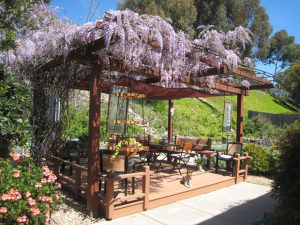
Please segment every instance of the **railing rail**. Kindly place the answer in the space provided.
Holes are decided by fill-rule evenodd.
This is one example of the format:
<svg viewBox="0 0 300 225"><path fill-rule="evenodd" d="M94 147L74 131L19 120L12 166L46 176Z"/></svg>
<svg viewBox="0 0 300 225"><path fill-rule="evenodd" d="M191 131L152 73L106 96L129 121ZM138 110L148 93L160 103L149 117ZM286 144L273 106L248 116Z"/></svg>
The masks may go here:
<svg viewBox="0 0 300 225"><path fill-rule="evenodd" d="M240 154L236 154L236 156L233 160L235 161L235 183L238 183L239 178L240 174L243 174L243 179L245 180L247 179L248 171L248 160L252 158L247 154L249 153L244 153L242 157ZM243 169L240 169L240 166L242 162L243 164Z"/></svg>
<svg viewBox="0 0 300 225"><path fill-rule="evenodd" d="M137 199L142 198L143 204L143 210L147 210L149 207L149 201L150 179L150 174L153 174L154 172L150 170L149 166L145 166L143 172L133 173L130 174L114 175L114 171L110 170L110 172L109 170L106 179L105 177L106 183L106 192L105 201L106 219L110 219L114 218L115 204L116 201L128 201ZM123 179L128 178L132 178L134 177L142 177L143 186L142 191L142 193L136 193L132 195L119 197L114 197L114 183L115 179L119 179L119 178Z"/></svg>
<svg viewBox="0 0 300 225"><path fill-rule="evenodd" d="M81 195L81 191L84 190L81 186L82 184L82 173L83 171L87 172L88 170L87 168L75 163L68 161L56 156L51 156L51 157L54 161L54 172L58 179L58 181L62 180L72 187L73 187L76 197L78 197ZM60 173L60 164L62 163L71 166L75 171L75 181L72 179L70 179Z"/></svg>

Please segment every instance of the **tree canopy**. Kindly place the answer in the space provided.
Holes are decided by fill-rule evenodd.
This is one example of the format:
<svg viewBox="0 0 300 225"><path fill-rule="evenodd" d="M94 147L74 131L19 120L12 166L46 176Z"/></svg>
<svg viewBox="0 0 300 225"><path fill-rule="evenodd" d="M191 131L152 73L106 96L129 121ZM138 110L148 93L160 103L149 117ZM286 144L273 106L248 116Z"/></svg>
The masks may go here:
<svg viewBox="0 0 300 225"><path fill-rule="evenodd" d="M268 49L268 38L272 31L272 28L269 22L269 18L264 7L260 5L260 0L187 0L189 1L179 0L174 1L168 0L126 0L118 3L118 8L123 9L128 8L141 14L161 15L163 18L170 17L176 30L183 30L192 36L198 33L197 28L200 25L214 25L218 31L226 32L238 26L248 27L253 34L253 44L248 46L244 54L248 56L252 55L257 58L261 59L266 56Z"/></svg>
<svg viewBox="0 0 300 225"><path fill-rule="evenodd" d="M269 44L270 46L265 59L264 62L268 64L274 64L275 68L274 75L275 75L279 72L287 67L291 63L297 61L295 60L300 60L300 44L295 43L295 37L293 36L289 36L286 30L281 30L277 32L270 38Z"/></svg>
<svg viewBox="0 0 300 225"><path fill-rule="evenodd" d="M281 76L283 80L282 83L283 83L283 87L290 93L292 98L294 102L297 106L300 106L300 61L295 61L297 62L292 63L290 67L282 73L284 75L282 76Z"/></svg>
<svg viewBox="0 0 300 225"><path fill-rule="evenodd" d="M196 34L193 24L195 23L196 19L197 12L194 4L194 0L146 0L142 1L138 0L126 0L123 2L118 2L118 9L123 10L127 8L132 10L140 14L159 15L163 18L168 20L168 18L172 20L172 24L176 31L180 31L181 30L187 33L192 37Z"/></svg>

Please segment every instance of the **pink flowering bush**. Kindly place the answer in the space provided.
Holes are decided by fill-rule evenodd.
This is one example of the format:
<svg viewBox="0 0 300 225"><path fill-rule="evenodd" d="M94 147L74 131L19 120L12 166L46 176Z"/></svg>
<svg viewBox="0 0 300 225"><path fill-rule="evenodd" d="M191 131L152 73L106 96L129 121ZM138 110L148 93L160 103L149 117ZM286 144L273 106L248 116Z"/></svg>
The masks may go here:
<svg viewBox="0 0 300 225"><path fill-rule="evenodd" d="M57 190L60 186L60 184L56 182L56 177L50 169L46 166L38 167L34 165L33 160L28 152L24 155L17 155L13 153L10 153L10 159L0 159L0 224L43 224L50 220L50 214L52 210L57 204L61 202Z"/></svg>

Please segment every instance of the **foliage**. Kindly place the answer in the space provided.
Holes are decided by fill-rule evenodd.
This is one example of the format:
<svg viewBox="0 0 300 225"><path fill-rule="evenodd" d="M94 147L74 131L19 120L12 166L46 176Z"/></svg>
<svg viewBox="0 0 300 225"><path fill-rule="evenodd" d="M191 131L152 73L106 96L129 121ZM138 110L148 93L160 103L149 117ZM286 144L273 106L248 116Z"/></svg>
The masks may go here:
<svg viewBox="0 0 300 225"><path fill-rule="evenodd" d="M244 126L244 132L246 137L256 137L262 139L273 139L277 136L282 132L282 128L277 127L270 122L267 118L257 116L250 119L248 118Z"/></svg>
<svg viewBox="0 0 300 225"><path fill-rule="evenodd" d="M198 0L190 1L152 0L142 1L144 0L125 0L119 3L118 8L123 9L129 8L130 9L141 14L159 15L164 18L170 17L173 22L173 25L177 31L182 30L189 34L192 38L197 32L197 27L200 25L214 25L217 30L226 32L236 27L241 26L248 27L254 35L253 38L253 45L248 46L246 55L250 55L252 50L254 50L255 56L259 58L263 57L266 54L268 46L268 38L272 31L272 28L269 22L269 18L263 6L260 5L260 1L238 0L233 1L231 0ZM185 4L182 6L182 1Z"/></svg>
<svg viewBox="0 0 300 225"><path fill-rule="evenodd" d="M240 26L226 33L220 33L210 27L204 27L200 33L198 39L191 41L186 34L181 31L176 33L171 25L158 16L153 16L145 15L141 16L128 10L120 11L111 11L106 13L102 21L101 29L96 29L94 24L88 23L81 26L76 26L56 18L54 10L50 11L43 5L37 5L29 10L30 13L43 20L35 21L35 25L32 29L24 30L25 34L16 40L16 50L4 52L1 58L16 73L22 73L28 80L36 79L36 67L48 61L57 55L66 55L69 51L82 45L98 39L103 34L107 48L100 50L98 55L104 63L109 64L111 58L122 60L130 67L141 67L148 66L160 70L162 75L160 85L175 86L174 81L183 76L190 73L196 75L202 71L206 71L209 65L198 61L204 56L219 65L222 63L226 64L230 68L236 68L239 62L240 64L239 53L245 46L251 42L250 31ZM206 77L195 76L199 81L210 84L215 81L212 76ZM149 48L149 44L144 44L145 40L149 42L154 42L158 45ZM66 74L64 69L64 76L75 76L75 73ZM53 81L50 73L48 82ZM243 48L239 49L235 48L238 44ZM52 76L57 77L57 69Z"/></svg>
<svg viewBox="0 0 300 225"><path fill-rule="evenodd" d="M201 158L201 156L197 158L195 162L196 162L197 165L203 165L207 162L207 158L206 155L203 155Z"/></svg>
<svg viewBox="0 0 300 225"><path fill-rule="evenodd" d="M0 204L0 218L1 224L43 224L50 220L50 213L56 205L60 202L59 195L55 192L60 184L55 183L56 177L49 169L46 165L41 168L34 165L29 153L22 156L11 154L12 159L0 159L0 191L1 195Z"/></svg>
<svg viewBox="0 0 300 225"><path fill-rule="evenodd" d="M284 71L283 76L283 85L286 90L291 94L292 101L299 107L300 105L300 75L299 77L300 71L300 59L298 62L292 63L288 69Z"/></svg>
<svg viewBox="0 0 300 225"><path fill-rule="evenodd" d="M289 36L286 30L281 30L277 32L270 38L270 47L267 55L265 61L268 64L273 64L275 65L275 69L274 74L275 75L282 70L287 67L290 63L300 59L300 44L296 44L295 41L295 37L293 36Z"/></svg>
<svg viewBox="0 0 300 225"><path fill-rule="evenodd" d="M246 145L243 147L243 152L247 152L252 158L253 159L249 160L248 166L249 164L249 171L259 174L265 173L269 171L270 161L269 162L270 158L268 151L266 149L259 145L253 144L255 143L251 143Z"/></svg>
<svg viewBox="0 0 300 225"><path fill-rule="evenodd" d="M83 105L78 107L70 106L68 110L67 111L67 115L64 121L64 130L62 136L63 139L71 137L80 139L80 146L85 148L88 144L88 140L89 118L89 109ZM106 103L102 103L101 108L104 110L101 112L100 123L100 141L104 141L108 139L108 135L106 133L106 115L107 117Z"/></svg>
<svg viewBox="0 0 300 225"><path fill-rule="evenodd" d="M296 121L293 125L286 129L283 135L279 139L277 143L276 147L280 152L278 163L278 166L274 175L274 180L273 189L274 197L279 200L279 205L276 209L274 214L275 218L273 224L278 224L295 225L300 223L300 204L299 200L300 192L299 185L300 187L300 172L299 174L300 166L300 138L300 122Z"/></svg>
<svg viewBox="0 0 300 225"><path fill-rule="evenodd" d="M8 143L12 140L17 141L19 145L24 145L28 139L30 135L30 131L29 110L31 103L30 89L28 85L16 78L10 75L5 73L3 66L0 66L1 73L0 78L0 134L0 143Z"/></svg>
<svg viewBox="0 0 300 225"><path fill-rule="evenodd" d="M134 138L129 138L124 140L123 140L119 142L116 146L115 153L112 155L111 160L114 160L119 153L120 148L122 147L126 147L128 145L135 145L136 147L140 147L142 146L140 142L136 141L136 139Z"/></svg>
<svg viewBox="0 0 300 225"><path fill-rule="evenodd" d="M128 8L140 14L158 15L167 20L170 18L173 26L177 32L181 30L187 33L192 37L195 35L195 29L192 27L196 19L196 9L194 5L194 0L179 0L175 1L171 0L160 1L150 0L145 1L141 0L136 1L136 0L127 0L118 3L118 9L123 10Z"/></svg>

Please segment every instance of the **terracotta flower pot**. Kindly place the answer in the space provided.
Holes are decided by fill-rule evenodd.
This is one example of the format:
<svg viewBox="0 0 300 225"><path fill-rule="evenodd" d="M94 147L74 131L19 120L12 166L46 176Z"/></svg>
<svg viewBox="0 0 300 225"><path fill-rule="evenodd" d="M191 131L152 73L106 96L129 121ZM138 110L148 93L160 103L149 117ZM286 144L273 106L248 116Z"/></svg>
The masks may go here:
<svg viewBox="0 0 300 225"><path fill-rule="evenodd" d="M131 148L136 148L138 146L134 145L125 145L122 147Z"/></svg>

